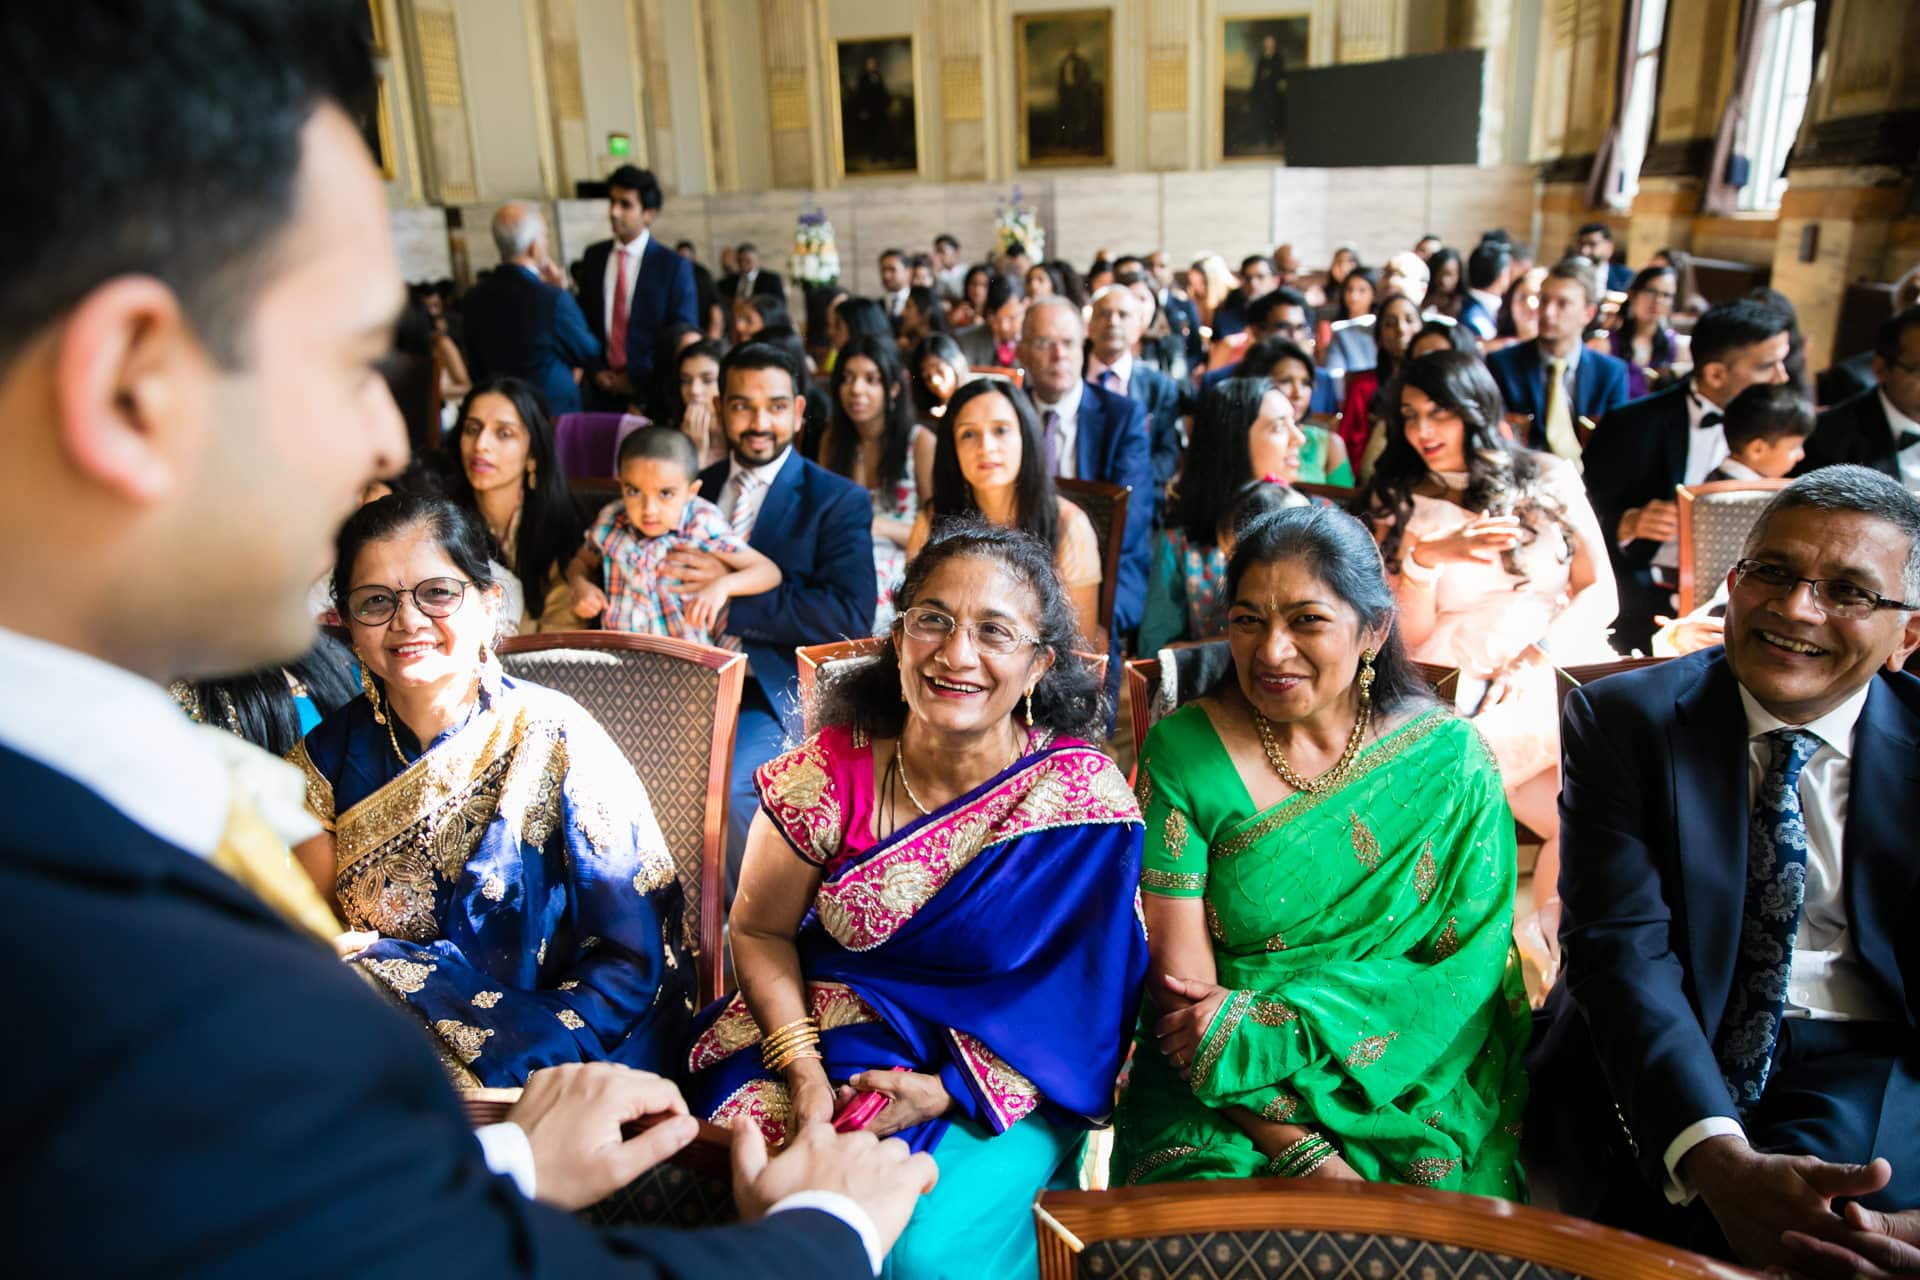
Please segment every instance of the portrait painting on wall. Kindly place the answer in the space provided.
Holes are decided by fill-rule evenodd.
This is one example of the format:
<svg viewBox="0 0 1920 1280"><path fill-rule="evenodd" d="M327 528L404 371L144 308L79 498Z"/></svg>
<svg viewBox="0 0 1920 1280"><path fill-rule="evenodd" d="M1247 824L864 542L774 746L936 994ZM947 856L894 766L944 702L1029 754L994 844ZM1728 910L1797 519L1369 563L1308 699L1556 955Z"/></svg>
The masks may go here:
<svg viewBox="0 0 1920 1280"><path fill-rule="evenodd" d="M1025 167L1111 164L1112 11L1083 10L1017 15L1015 38L1019 100L1019 164Z"/></svg>
<svg viewBox="0 0 1920 1280"><path fill-rule="evenodd" d="M912 174L918 171L915 86L911 37L905 36L837 41L836 63L843 164L847 175Z"/></svg>
<svg viewBox="0 0 1920 1280"><path fill-rule="evenodd" d="M1284 159L1286 132L1286 88L1288 71L1307 65L1309 18L1303 14L1232 18L1222 19L1221 159Z"/></svg>

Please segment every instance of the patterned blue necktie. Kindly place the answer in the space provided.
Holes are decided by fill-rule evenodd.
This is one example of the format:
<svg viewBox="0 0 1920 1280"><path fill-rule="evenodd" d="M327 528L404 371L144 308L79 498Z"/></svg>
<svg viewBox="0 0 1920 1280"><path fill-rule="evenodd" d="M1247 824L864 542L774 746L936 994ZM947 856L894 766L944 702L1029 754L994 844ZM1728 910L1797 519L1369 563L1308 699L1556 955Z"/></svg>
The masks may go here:
<svg viewBox="0 0 1920 1280"><path fill-rule="evenodd" d="M1728 1007L1721 1024L1716 1054L1733 1099L1743 1112L1758 1102L1766 1083L1782 1019L1796 933L1805 891L1807 833L1797 786L1802 769L1821 744L1819 737L1799 729L1780 729L1766 735L1771 752L1750 820L1746 890L1739 947Z"/></svg>

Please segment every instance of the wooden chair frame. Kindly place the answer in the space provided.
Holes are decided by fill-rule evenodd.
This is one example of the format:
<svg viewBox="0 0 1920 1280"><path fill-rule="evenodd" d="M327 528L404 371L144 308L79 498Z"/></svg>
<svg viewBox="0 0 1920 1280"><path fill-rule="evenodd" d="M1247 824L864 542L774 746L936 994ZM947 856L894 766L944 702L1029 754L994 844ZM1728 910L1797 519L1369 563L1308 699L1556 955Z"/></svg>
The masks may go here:
<svg viewBox="0 0 1920 1280"><path fill-rule="evenodd" d="M1673 660L1665 657L1630 657L1606 662L1581 665L1555 669L1556 685L1556 709L1563 717L1566 694L1572 689L1608 676L1639 670Z"/></svg>
<svg viewBox="0 0 1920 1280"><path fill-rule="evenodd" d="M1696 579L1695 557L1694 506L1699 498L1727 492L1772 492L1786 487L1791 481L1762 479L1718 481L1691 487L1683 485L1677 488L1678 593L1681 613L1687 613L1698 607L1695 597Z"/></svg>
<svg viewBox="0 0 1920 1280"><path fill-rule="evenodd" d="M1611 1228L1498 1199L1386 1184L1266 1178L1132 1187L1101 1192L1057 1191L1043 1193L1034 1205L1042 1280L1075 1280L1077 1256L1089 1241L1156 1238L1199 1232L1300 1230L1398 1237L1510 1256L1597 1280L1755 1280L1750 1272Z"/></svg>
<svg viewBox="0 0 1920 1280"><path fill-rule="evenodd" d="M510 637L499 644L502 655L563 650L646 652L705 667L718 673L706 776L706 796L700 864L699 955L697 960L699 997L703 1005L722 996L724 973L725 865L731 768L739 708L747 667L745 655L676 638L626 632L592 631L560 631Z"/></svg>
<svg viewBox="0 0 1920 1280"><path fill-rule="evenodd" d="M833 662L869 656L881 652L886 642L885 637L864 637L815 645L795 647L798 688L803 717L803 733L810 737L815 731L813 720L813 693L817 675L820 669ZM1108 655L1082 652L1080 656L1095 667L1097 676L1104 682Z"/></svg>
<svg viewBox="0 0 1920 1280"><path fill-rule="evenodd" d="M1088 505L1080 499L1084 497L1105 499L1112 504L1112 517L1108 524L1102 548L1102 576L1098 598L1098 620L1103 632L1111 630L1119 564L1123 553L1127 517L1132 494L1131 486L1059 477L1055 482L1058 493L1086 510Z"/></svg>
<svg viewBox="0 0 1920 1280"><path fill-rule="evenodd" d="M1298 482L1289 486L1301 493L1329 501L1344 511L1349 509L1361 491L1360 489L1321 483Z"/></svg>

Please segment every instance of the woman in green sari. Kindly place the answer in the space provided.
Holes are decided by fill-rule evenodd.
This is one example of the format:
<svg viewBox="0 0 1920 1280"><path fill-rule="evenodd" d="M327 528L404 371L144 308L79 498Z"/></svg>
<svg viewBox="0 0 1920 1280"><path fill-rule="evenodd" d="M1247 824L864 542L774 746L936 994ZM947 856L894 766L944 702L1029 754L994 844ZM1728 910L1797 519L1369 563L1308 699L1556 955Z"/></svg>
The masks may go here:
<svg viewBox="0 0 1920 1280"><path fill-rule="evenodd" d="M1529 1014L1519 970L1510 957L1514 883L1513 825L1494 760L1472 725L1429 699L1393 628L1393 599L1370 538L1356 520L1326 506L1269 514L1242 533L1228 572L1228 637L1234 665L1218 690L1163 719L1146 738L1137 785L1147 831L1142 885L1152 970L1130 1079L1116 1117L1115 1184L1270 1175L1358 1178L1521 1198L1525 1190L1517 1159Z"/></svg>

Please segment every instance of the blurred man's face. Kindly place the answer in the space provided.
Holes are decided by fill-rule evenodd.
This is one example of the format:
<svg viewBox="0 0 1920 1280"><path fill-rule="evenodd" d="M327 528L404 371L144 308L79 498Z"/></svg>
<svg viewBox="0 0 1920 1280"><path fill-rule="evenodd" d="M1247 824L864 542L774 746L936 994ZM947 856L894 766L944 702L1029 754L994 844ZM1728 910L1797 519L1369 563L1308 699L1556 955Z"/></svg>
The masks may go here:
<svg viewBox="0 0 1920 1280"><path fill-rule="evenodd" d="M737 269L740 274L745 275L757 272L760 263L756 250L742 249L737 252Z"/></svg>
<svg viewBox="0 0 1920 1280"><path fill-rule="evenodd" d="M1092 304L1088 333L1096 355L1105 363L1111 365L1132 349L1140 334L1139 303L1129 288L1109 288Z"/></svg>
<svg viewBox="0 0 1920 1280"><path fill-rule="evenodd" d="M1539 334L1541 339L1551 344L1579 341L1596 310L1582 287L1574 280L1550 277L1542 283L1539 293Z"/></svg>
<svg viewBox="0 0 1920 1280"><path fill-rule="evenodd" d="M1084 337L1077 313L1070 307L1049 305L1035 308L1026 316L1020 348L1021 360L1038 395L1048 401L1059 402L1080 382L1084 365L1083 343Z"/></svg>
<svg viewBox="0 0 1920 1280"><path fill-rule="evenodd" d="M888 255L880 260L879 267L883 288L891 294L907 287L909 283L906 265L903 259L895 255Z"/></svg>
<svg viewBox="0 0 1920 1280"><path fill-rule="evenodd" d="M609 201L609 222L614 238L622 244L631 243L650 225L656 212L642 209L639 192L615 186L610 192Z"/></svg>
<svg viewBox="0 0 1920 1280"><path fill-rule="evenodd" d="M1265 260L1260 260L1247 267L1243 273L1243 285L1249 301L1259 297L1272 290L1278 283L1271 268Z"/></svg>
<svg viewBox="0 0 1920 1280"><path fill-rule="evenodd" d="M1422 260L1428 260L1441 248L1441 242L1438 238L1429 236L1423 238L1417 242L1414 251Z"/></svg>
<svg viewBox="0 0 1920 1280"><path fill-rule="evenodd" d="M1157 289L1170 288L1172 277L1169 260L1165 252L1155 251L1146 258L1146 267Z"/></svg>
<svg viewBox="0 0 1920 1280"><path fill-rule="evenodd" d="M1578 253L1597 266L1604 266L1609 263L1613 249L1611 241L1604 233L1590 232L1579 237Z"/></svg>

